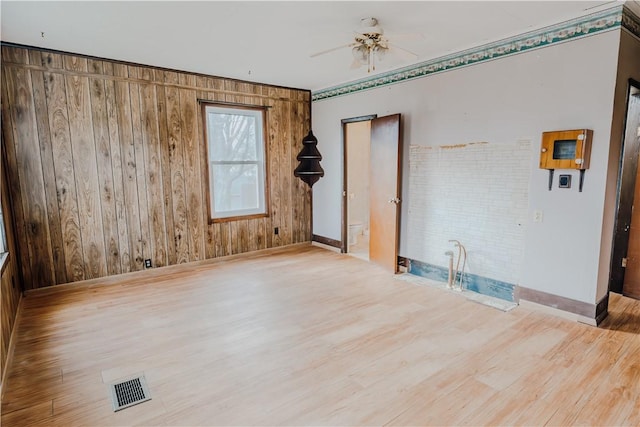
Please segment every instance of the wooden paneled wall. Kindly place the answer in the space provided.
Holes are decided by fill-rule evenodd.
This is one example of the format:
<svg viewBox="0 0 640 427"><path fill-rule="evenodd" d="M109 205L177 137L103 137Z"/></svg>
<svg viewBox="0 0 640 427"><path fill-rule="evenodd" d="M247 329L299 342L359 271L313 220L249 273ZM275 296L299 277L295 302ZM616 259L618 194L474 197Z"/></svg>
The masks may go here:
<svg viewBox="0 0 640 427"><path fill-rule="evenodd" d="M2 118L15 220L19 234L18 238L25 288L30 289L141 270L145 259L151 259L154 267L182 263L306 241L311 239L311 208L310 191L301 181L293 177L297 154L310 125L310 92L51 52L8 46L2 46ZM206 150L199 99L267 106L270 214L265 218L210 224L207 214Z"/></svg>
<svg viewBox="0 0 640 427"><path fill-rule="evenodd" d="M21 289L20 279L17 266L17 261L19 256L16 250L16 242L14 230L11 225L13 219L11 213L6 175L5 160L4 155L0 163L0 196L5 224L6 240L6 247L8 254L2 264L0 275L0 383L2 383L7 366L7 359L10 349L11 336L16 320L19 305L22 294ZM3 155L1 149L0 155Z"/></svg>
<svg viewBox="0 0 640 427"><path fill-rule="evenodd" d="M2 381L7 365L7 360L12 332L15 324L18 307L21 297L18 278L15 268L14 260L10 257L3 270L0 277L0 368L0 384Z"/></svg>

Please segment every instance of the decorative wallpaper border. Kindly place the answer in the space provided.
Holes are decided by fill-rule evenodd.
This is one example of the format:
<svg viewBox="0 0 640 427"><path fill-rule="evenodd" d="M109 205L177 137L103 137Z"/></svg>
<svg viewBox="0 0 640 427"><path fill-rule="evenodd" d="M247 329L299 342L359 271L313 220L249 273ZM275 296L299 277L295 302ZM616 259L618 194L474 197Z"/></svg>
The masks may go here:
<svg viewBox="0 0 640 427"><path fill-rule="evenodd" d="M627 29L633 34L638 37L640 37L640 17L637 16L627 8L623 8L622 15L622 26Z"/></svg>
<svg viewBox="0 0 640 427"><path fill-rule="evenodd" d="M515 54L590 35L623 27L640 37L640 19L623 6L616 7L530 32L438 58L417 64L320 90L312 92L312 101L318 101L422 77L481 62Z"/></svg>

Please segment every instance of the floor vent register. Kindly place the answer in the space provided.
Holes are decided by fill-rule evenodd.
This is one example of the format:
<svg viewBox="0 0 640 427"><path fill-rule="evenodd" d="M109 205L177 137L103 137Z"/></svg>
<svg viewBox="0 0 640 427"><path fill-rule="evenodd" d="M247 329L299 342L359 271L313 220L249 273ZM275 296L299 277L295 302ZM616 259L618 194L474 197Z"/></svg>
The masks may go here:
<svg viewBox="0 0 640 427"><path fill-rule="evenodd" d="M114 412L133 406L151 399L150 395L144 376L142 375L137 377L111 384L110 386Z"/></svg>

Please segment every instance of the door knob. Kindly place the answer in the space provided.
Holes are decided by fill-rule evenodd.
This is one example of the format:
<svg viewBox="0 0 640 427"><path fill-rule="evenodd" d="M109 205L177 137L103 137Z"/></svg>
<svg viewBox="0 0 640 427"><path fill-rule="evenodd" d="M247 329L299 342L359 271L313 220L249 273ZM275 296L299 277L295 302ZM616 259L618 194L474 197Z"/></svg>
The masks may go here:
<svg viewBox="0 0 640 427"><path fill-rule="evenodd" d="M401 200L398 198L392 198L394 199L389 199L388 203L390 203L399 204Z"/></svg>

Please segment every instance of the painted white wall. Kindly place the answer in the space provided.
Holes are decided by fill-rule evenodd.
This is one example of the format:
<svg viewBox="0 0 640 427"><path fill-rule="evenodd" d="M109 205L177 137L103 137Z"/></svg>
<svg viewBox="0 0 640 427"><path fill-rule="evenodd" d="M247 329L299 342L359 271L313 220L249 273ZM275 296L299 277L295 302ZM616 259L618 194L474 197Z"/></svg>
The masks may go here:
<svg viewBox="0 0 640 427"><path fill-rule="evenodd" d="M619 55L613 112L611 135L611 147L608 166L608 174L602 232L602 241L599 264L597 299L601 299L607 293L610 270L612 244L605 244L612 241L615 222L617 193L617 185L620 163L620 156L625 128L626 108L626 100L628 89L628 83L629 77L640 82L640 40L624 29L620 33Z"/></svg>
<svg viewBox="0 0 640 427"><path fill-rule="evenodd" d="M314 132L317 136L326 174L314 187L314 234L340 240L341 190L342 186L341 119L372 114L384 115L398 113L403 114L403 199L401 221L400 256L419 259L407 244L407 210L411 196L409 192L408 154L410 145L438 146L483 141L495 144L513 144L523 140L531 141L532 151L527 231L524 242L524 255L519 284L529 288L589 303L596 302L601 245L611 245L602 241L604 204L609 162L609 144L620 29L406 82L345 96L318 101L312 104ZM542 131L589 128L594 131L591 166L586 174L584 191L579 193L576 186L569 192L555 188L550 193L547 189L547 171L538 169L538 151ZM535 210L543 211L543 223L531 223ZM579 173L573 172L573 182L577 183Z"/></svg>

